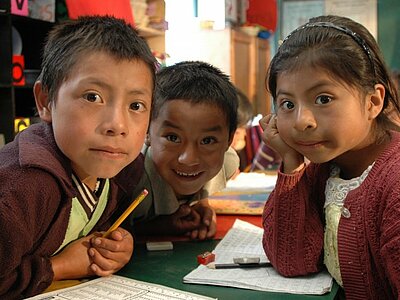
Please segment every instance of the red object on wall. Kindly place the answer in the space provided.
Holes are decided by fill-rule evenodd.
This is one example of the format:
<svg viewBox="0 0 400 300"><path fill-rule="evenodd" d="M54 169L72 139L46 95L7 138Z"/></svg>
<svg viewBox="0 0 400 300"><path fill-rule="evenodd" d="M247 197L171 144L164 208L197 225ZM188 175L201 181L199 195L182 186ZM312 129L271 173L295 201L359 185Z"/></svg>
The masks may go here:
<svg viewBox="0 0 400 300"><path fill-rule="evenodd" d="M110 15L124 20L134 26L134 20L131 6L129 0L112 0L114 1L106 0L66 0L66 4L68 12L69 18L74 19L78 18L79 16L90 15Z"/></svg>
<svg viewBox="0 0 400 300"><path fill-rule="evenodd" d="M271 31L275 32L277 23L277 16L278 12L276 0L249 0L249 6L247 12L247 23L254 25L258 25L262 26Z"/></svg>
<svg viewBox="0 0 400 300"><path fill-rule="evenodd" d="M12 72L13 82L12 82L14 86L24 86L25 84L24 67L25 69L24 62L24 56L22 55L13 55L12 60L13 65L12 66Z"/></svg>

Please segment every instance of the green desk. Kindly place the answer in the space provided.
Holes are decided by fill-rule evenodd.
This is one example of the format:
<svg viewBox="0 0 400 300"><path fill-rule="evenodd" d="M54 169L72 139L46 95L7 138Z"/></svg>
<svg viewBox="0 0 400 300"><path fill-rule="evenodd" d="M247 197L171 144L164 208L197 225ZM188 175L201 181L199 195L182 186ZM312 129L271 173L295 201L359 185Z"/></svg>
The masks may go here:
<svg viewBox="0 0 400 300"><path fill-rule="evenodd" d="M253 300L262 299L315 299L334 299L339 286L335 283L330 293L320 296L298 295L278 293L264 292L242 289L209 285L187 284L182 282L183 277L192 270L197 267L197 255L207 251L212 251L216 246L219 240L209 240L201 242L188 241L174 242L174 250L168 251L157 251L151 252L147 251L143 243L136 245L132 259L118 274L124 276L144 281L163 285L182 290L220 299L220 300L249 299Z"/></svg>

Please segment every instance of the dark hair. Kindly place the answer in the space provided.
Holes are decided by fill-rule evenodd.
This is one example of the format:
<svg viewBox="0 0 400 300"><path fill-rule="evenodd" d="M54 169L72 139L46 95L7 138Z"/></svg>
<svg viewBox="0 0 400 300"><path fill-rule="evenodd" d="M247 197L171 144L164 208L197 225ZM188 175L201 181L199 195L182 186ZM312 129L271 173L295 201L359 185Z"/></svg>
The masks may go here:
<svg viewBox="0 0 400 300"><path fill-rule="evenodd" d="M253 107L249 99L241 90L237 89L238 99L238 120L237 122L239 127L245 126L253 117L254 116L253 111Z"/></svg>
<svg viewBox="0 0 400 300"><path fill-rule="evenodd" d="M373 90L375 84L380 83L385 87L385 95L383 108L376 120L378 125L385 130L398 127L388 118L388 114L395 112L398 116L400 112L400 103L394 85L380 49L374 38L365 27L349 18L329 15L311 18L309 22L293 31L284 41L271 61L266 79L268 89L274 99L276 95L277 76L283 72L298 69L307 64L324 69L336 78L358 89L364 94Z"/></svg>
<svg viewBox="0 0 400 300"><path fill-rule="evenodd" d="M236 89L230 81L228 76L217 68L207 63L198 61L184 61L171 66L162 68L156 75L156 83L151 118L153 120L157 118L161 108L167 101L180 99L194 103L204 103L217 106L224 113L229 130L230 138L232 137L237 127L237 115L238 101Z"/></svg>
<svg viewBox="0 0 400 300"><path fill-rule="evenodd" d="M135 60L133 59L141 60L147 64L153 75L153 81L154 83L157 62L145 40L138 35L137 31L123 20L108 16L85 16L74 20L67 20L55 26L49 33L44 47L41 73L38 80L40 80L49 93L49 101L53 101L61 84L70 74L71 70L83 55L98 51L104 51L118 59Z"/></svg>
<svg viewBox="0 0 400 300"><path fill-rule="evenodd" d="M391 73L392 79L394 83L396 90L399 96L400 86L400 73L397 69L393 69Z"/></svg>

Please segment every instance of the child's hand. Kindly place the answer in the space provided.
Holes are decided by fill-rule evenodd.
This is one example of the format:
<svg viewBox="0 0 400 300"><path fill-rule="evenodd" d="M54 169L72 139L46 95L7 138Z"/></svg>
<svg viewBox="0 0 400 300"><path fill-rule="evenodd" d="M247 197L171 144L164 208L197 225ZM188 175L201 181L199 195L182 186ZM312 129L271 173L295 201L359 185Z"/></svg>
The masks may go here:
<svg viewBox="0 0 400 300"><path fill-rule="evenodd" d="M266 144L280 155L283 161L284 171L285 173L289 173L293 172L304 165L304 156L291 147L281 138L277 125L277 116L274 114L269 114L260 120L260 125L264 131L263 136L263 140L265 144Z"/></svg>
<svg viewBox="0 0 400 300"><path fill-rule="evenodd" d="M92 262L88 253L91 246L90 240L95 235L89 235L91 236L84 237L72 242L68 245L60 252L52 257L50 259L54 275L53 280L78 279L88 277L96 274L90 269Z"/></svg>
<svg viewBox="0 0 400 300"><path fill-rule="evenodd" d="M89 255L92 261L90 268L95 275L102 276L108 276L120 270L131 258L133 251L133 237L128 231L120 227L112 232L108 238L104 238L98 234L90 239L91 247L89 250Z"/></svg>
<svg viewBox="0 0 400 300"><path fill-rule="evenodd" d="M264 132L262 137L265 144L266 144L275 151L283 157L286 152L294 151L294 149L290 148L282 139L279 133L277 126L277 116L274 114L268 114L259 121L259 123L262 128Z"/></svg>
<svg viewBox="0 0 400 300"><path fill-rule="evenodd" d="M139 223L134 225L135 232L139 235L178 235L185 234L192 231L196 229L200 226L201 222L201 218L199 214L195 211L188 205L185 204L180 206L176 212L170 215L161 215L156 218L146 222Z"/></svg>
<svg viewBox="0 0 400 300"><path fill-rule="evenodd" d="M159 234L174 235L185 234L194 239L203 239L211 237L216 233L216 218L215 213L208 204L208 200L205 199L200 201L193 206L190 206L186 204L181 205L176 212L170 215L162 215L150 221L135 225L135 229L140 235Z"/></svg>
<svg viewBox="0 0 400 300"><path fill-rule="evenodd" d="M196 239L203 240L207 238L210 238L215 235L216 231L216 214L213 208L209 204L207 199L202 199L195 204L192 209L198 213L201 218L200 226L196 229L191 231L190 235L192 239Z"/></svg>
<svg viewBox="0 0 400 300"><path fill-rule="evenodd" d="M179 207L177 211L171 215L165 217L170 219L172 232L170 233L186 234L200 227L202 221L200 215L187 204L184 204Z"/></svg>

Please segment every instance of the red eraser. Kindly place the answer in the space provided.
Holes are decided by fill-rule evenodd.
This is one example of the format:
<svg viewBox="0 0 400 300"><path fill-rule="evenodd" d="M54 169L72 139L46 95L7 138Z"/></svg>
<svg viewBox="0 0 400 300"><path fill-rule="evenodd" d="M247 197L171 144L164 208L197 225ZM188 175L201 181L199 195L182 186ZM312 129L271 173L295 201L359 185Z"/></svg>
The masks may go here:
<svg viewBox="0 0 400 300"><path fill-rule="evenodd" d="M212 253L207 251L208 252L204 252L204 253L197 256L197 260L199 264L207 265L208 264L215 261L215 254Z"/></svg>

